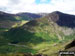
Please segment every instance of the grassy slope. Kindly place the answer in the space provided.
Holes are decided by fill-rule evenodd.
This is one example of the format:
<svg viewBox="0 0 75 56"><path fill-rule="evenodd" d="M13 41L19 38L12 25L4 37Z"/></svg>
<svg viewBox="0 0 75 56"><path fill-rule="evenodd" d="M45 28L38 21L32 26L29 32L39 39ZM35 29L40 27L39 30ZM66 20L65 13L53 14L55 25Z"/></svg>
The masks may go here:
<svg viewBox="0 0 75 56"><path fill-rule="evenodd" d="M13 40L17 41L18 38L15 37L18 37L18 32L19 32L19 38L22 37L21 41L26 40L24 39L24 36L26 36L27 33L27 37L31 38L30 37L33 37L34 38L33 34L27 31L24 31L19 29L18 31L16 31L16 33L11 31L11 32L9 32L8 34L5 35L5 32L9 31L10 30L9 27L8 28L0 28L0 53L3 53L4 54L4 53L10 53L10 52L14 52L15 51L15 52L32 52L33 53L37 52L31 48L28 48L28 47L22 47L22 46L21 47L13 46L13 45L8 45L8 43L10 43L13 37ZM25 20L32 20L33 19L27 16L21 17L20 16L15 16L14 18L13 16L10 16L10 18L6 17L7 19L3 21L2 24L6 25L6 24L10 26L15 29L16 27L21 27L24 24L27 23L28 21ZM10 23L4 23L4 22L7 22L6 20L9 20ZM11 22L13 22L11 26ZM5 17L2 18L5 19ZM14 19L13 21L12 19ZM29 34L30 36L28 36ZM17 39L15 40L15 38ZM12 18L10 19L10 18ZM15 35L17 35L15 36ZM19 40L20 41L20 39ZM25 45L23 44L23 45ZM17 48L19 48L17 49ZM14 22L15 22L15 23ZM14 24L13 23L14 23ZM27 32L28 32L28 33ZM14 34L15 33L15 34ZM23 33L23 34L22 33ZM25 34L26 33L26 34ZM22 34L22 35L21 34ZM25 34L25 35L24 35ZM8 37L9 37L9 38ZM35 52L34 52L35 51ZM5 54L6 55L6 54ZM2 56L2 55L1 56Z"/></svg>
<svg viewBox="0 0 75 56"><path fill-rule="evenodd" d="M74 35L75 36L74 34L66 36L63 34L62 30L60 30L60 26L59 26L52 22L49 22L48 19L44 18L43 18L39 20L38 23L39 25L34 27L35 31L36 31L35 35L38 36L39 36L44 39L45 39L45 41L35 46L34 45L34 49L38 50L39 53L49 54L47 55L52 56L53 55L54 56L55 55L56 56L56 53L61 50L64 50L64 48L68 41L72 41L70 40L75 39ZM60 39L59 37L60 35ZM59 36L58 37L58 35L59 35ZM66 44L65 45L65 43L66 43Z"/></svg>
<svg viewBox="0 0 75 56"><path fill-rule="evenodd" d="M0 47L0 49L2 49L2 51L0 51L0 52L11 53L12 52L13 54L14 50L16 52L25 52L38 53L42 53L46 54L50 56L56 56L59 50L63 50L65 45L67 44L64 45L62 45L66 42L67 43L68 41L73 39L74 37L75 39L74 35L66 36L63 34L61 33L63 32L58 29L61 28L54 23L52 22L47 21L49 20L45 18L41 18L43 19L39 19L37 23L38 25L30 27L35 30L32 30L28 29L28 31L23 29L24 28L14 28L10 30L4 35L3 34L4 41L2 41L6 43L6 45L2 45L1 43L2 47ZM25 45L29 47L25 47L19 46L21 47L15 46L11 46L7 44L10 42L13 41L18 41L19 42L18 45ZM7 38L8 40L8 41L4 39ZM65 39L62 38L63 36L64 38Z"/></svg>

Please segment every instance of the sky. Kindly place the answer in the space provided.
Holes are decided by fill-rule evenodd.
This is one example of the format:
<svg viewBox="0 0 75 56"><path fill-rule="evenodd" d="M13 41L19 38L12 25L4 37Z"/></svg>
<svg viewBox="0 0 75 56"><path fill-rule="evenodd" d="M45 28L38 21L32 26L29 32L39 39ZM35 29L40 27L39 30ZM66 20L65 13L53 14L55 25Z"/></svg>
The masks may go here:
<svg viewBox="0 0 75 56"><path fill-rule="evenodd" d="M70 14L75 14L75 0L0 0L0 11L3 11L9 13L14 13L25 12L38 13L50 13L54 11L59 11Z"/></svg>

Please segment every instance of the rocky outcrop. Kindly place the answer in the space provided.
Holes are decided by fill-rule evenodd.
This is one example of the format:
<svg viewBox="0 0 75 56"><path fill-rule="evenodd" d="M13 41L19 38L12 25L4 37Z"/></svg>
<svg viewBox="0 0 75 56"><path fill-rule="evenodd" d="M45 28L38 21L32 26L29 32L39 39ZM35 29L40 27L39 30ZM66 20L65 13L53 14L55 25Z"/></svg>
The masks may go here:
<svg viewBox="0 0 75 56"><path fill-rule="evenodd" d="M72 41L72 42L68 44L65 48L67 50L75 50L75 40Z"/></svg>

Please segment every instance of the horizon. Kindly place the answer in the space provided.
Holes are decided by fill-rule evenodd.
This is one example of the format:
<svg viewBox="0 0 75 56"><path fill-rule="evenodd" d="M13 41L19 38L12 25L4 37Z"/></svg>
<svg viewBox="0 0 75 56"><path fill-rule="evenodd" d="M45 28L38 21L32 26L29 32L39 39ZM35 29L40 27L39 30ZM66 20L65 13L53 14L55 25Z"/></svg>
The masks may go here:
<svg viewBox="0 0 75 56"><path fill-rule="evenodd" d="M74 14L75 16L75 10L74 12L75 8L74 9L75 5L74 7L75 3L75 0L12 0L14 1L10 0L3 0L5 1L0 0L0 11L2 11L8 13L14 14L22 12L36 13L50 13L54 11L58 11L63 12L69 14Z"/></svg>
<svg viewBox="0 0 75 56"><path fill-rule="evenodd" d="M59 11L54 11L46 13L47 12L41 12L39 13L35 12L37 13L29 12L23 12L13 13L2 11L0 11L1 12L9 14L17 14L26 13L37 14L44 14L42 13L47 14L55 12L58 12L67 14L71 15L75 15L75 14L71 14Z"/></svg>

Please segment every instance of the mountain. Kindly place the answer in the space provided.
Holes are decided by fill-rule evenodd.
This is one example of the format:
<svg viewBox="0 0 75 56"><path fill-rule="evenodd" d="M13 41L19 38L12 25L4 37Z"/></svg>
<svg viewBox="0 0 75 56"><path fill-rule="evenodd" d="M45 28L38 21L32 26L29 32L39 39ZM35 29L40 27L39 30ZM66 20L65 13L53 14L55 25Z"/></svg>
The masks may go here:
<svg viewBox="0 0 75 56"><path fill-rule="evenodd" d="M10 14L0 11L0 21L5 20L10 20L15 21L16 20L14 16L14 14Z"/></svg>
<svg viewBox="0 0 75 56"><path fill-rule="evenodd" d="M11 14L0 11L0 28L10 28L15 25L19 25L26 22L27 21L31 20L42 17L43 16L31 13L23 13L15 14Z"/></svg>
<svg viewBox="0 0 75 56"><path fill-rule="evenodd" d="M18 40L19 43L20 40L23 41L19 38L23 38L21 37L25 38L29 37L29 39L31 35L30 36L27 34L33 34L33 35L37 37L35 38L33 39L38 39L38 40L34 40L34 41L32 40L33 38L32 36L32 39L27 42L31 41L31 43L34 42L35 41L35 44L36 42L37 41L37 44L40 40L40 42L47 41L51 41L55 43L55 42L66 41L72 39L70 40L74 39L75 29L73 28L74 26L74 24L70 25L70 23L73 23L70 21L74 21L74 15L65 14L61 12L56 11L54 12L53 12L44 17L37 19L32 20L27 23L26 22L23 26L16 28L11 28L7 33L8 37L7 35L7 38L11 38L9 37L12 36L12 38L16 40L13 40L13 42ZM64 21L66 24L64 26ZM26 30L28 32L26 35ZM14 38L18 37L18 39L16 39ZM67 21L69 23L66 23ZM58 23L59 20L59 25ZM22 35L21 33L22 31ZM68 17L70 18L67 18Z"/></svg>
<svg viewBox="0 0 75 56"><path fill-rule="evenodd" d="M75 27L75 15L71 15L67 14L57 11L50 13L45 16L44 18L48 18L46 19L54 22L60 26L63 27L68 27L72 28ZM36 19L35 21L37 21ZM38 18L38 20L39 20L39 19ZM34 21L34 20L33 19L33 21Z"/></svg>
<svg viewBox="0 0 75 56"><path fill-rule="evenodd" d="M38 38L39 36L42 40L41 41L43 40L43 41L53 41L53 42L56 40L58 42L58 41L67 40L67 39L73 39L74 37L75 32L74 32L75 30L74 29L72 29L72 25L74 26L74 24L70 25L71 22L70 21L74 21L74 15L68 15L68 14L65 14L57 11L56 12L53 12L49 14L47 16L37 19L32 20L20 27L18 28L14 28L12 32L11 29L8 31L9 33L8 33L10 35L10 32L14 39L15 37L13 34L15 34L16 35L16 38L18 36L19 29L22 29L31 33L33 33L33 35L35 35ZM64 25L64 22L66 23L66 26ZM70 21L68 19L67 17L69 17ZM18 32L14 30L18 30ZM23 35L19 36L19 38ZM63 20L65 21L63 22ZM68 22L67 24L66 22ZM58 21L59 21L59 24ZM62 24L60 25L60 24ZM25 34L23 33L23 34ZM61 21L62 20L62 21ZM69 22L68 21L69 21ZM63 25L64 25L64 26ZM68 25L69 25L69 26ZM21 31L21 30L20 30ZM24 36L24 35L23 36ZM70 36L71 36L71 37ZM16 39L17 40L17 39ZM30 41L30 40L29 41ZM39 41L39 40L38 41Z"/></svg>
<svg viewBox="0 0 75 56"><path fill-rule="evenodd" d="M23 30L28 30L30 32L35 34L33 35L35 35L42 38L43 39L42 43L43 42L46 44L45 42L52 43L53 47L54 46L52 50L50 48L50 50L46 49L48 50L44 52L45 54L47 51L47 55L48 54L52 55L48 52L52 52L51 51L56 52L58 51L54 51L53 50L56 49L54 50L58 49L59 51L64 49L66 45L66 43L70 41L75 39L75 22L74 24L75 19L75 15L71 15L67 14L57 11L56 11L54 12L53 12L39 19L37 19L30 21L22 26L21 28L25 29ZM60 47L60 48L55 47L56 46L58 46L59 47L60 44ZM44 44L41 44L42 48L43 46L42 45ZM39 43L39 40L38 41Z"/></svg>
<svg viewBox="0 0 75 56"><path fill-rule="evenodd" d="M56 11L51 13L44 15L46 16L40 17L37 19L36 18L32 20L30 20L26 23L21 26L9 29L10 30L1 33L1 37L3 38L0 39L3 44L5 43L7 45L2 45L2 43L0 49L3 50L2 52L6 51L8 53L12 52L13 54L14 52L17 53L15 52L20 53L31 53L35 54L38 53L47 54L49 56L56 56L60 50L64 50L67 43L70 41L75 39L75 28L74 30L75 25L74 24L75 16L73 15L66 14L58 11ZM26 15L24 13L23 15L21 14L16 16L18 16L18 17ZM30 17L32 17L31 14ZM27 15L29 15L28 13Z"/></svg>
<svg viewBox="0 0 75 56"><path fill-rule="evenodd" d="M50 13L37 13L42 16L46 16Z"/></svg>
<svg viewBox="0 0 75 56"><path fill-rule="evenodd" d="M28 19L26 20L31 20L36 19L41 17L43 16L38 14L32 13L20 13L16 14L18 16L26 18L24 17L26 16L30 18L32 19Z"/></svg>
<svg viewBox="0 0 75 56"><path fill-rule="evenodd" d="M71 15L67 14L57 11L54 12L48 15L52 20L53 21L55 22L60 26L68 27L73 28L75 27L75 15Z"/></svg>
<svg viewBox="0 0 75 56"><path fill-rule="evenodd" d="M14 16L14 14L11 14L0 11L0 28L9 28L17 22L14 21L17 21Z"/></svg>
<svg viewBox="0 0 75 56"><path fill-rule="evenodd" d="M53 28L51 29L55 32L56 31L57 33L57 31L61 32L65 35L69 35L74 33L74 29L75 25L74 20L75 22L75 15L71 15L67 14L57 11L50 13L43 17L39 19L37 19L30 21L22 26L24 27L22 28L32 29L36 27L40 27L43 31L42 27L46 27L47 25L48 28ZM49 29L44 29L46 30L51 30ZM51 26L52 27L50 27L50 26ZM52 31L50 31L50 32L51 32Z"/></svg>
<svg viewBox="0 0 75 56"><path fill-rule="evenodd" d="M23 13L11 14L0 11L0 21L1 19L3 20L7 19L5 20L18 20L14 17L20 17L20 19L24 20L30 20L42 17L41 15L32 13ZM29 18L30 18L31 19L29 19Z"/></svg>

